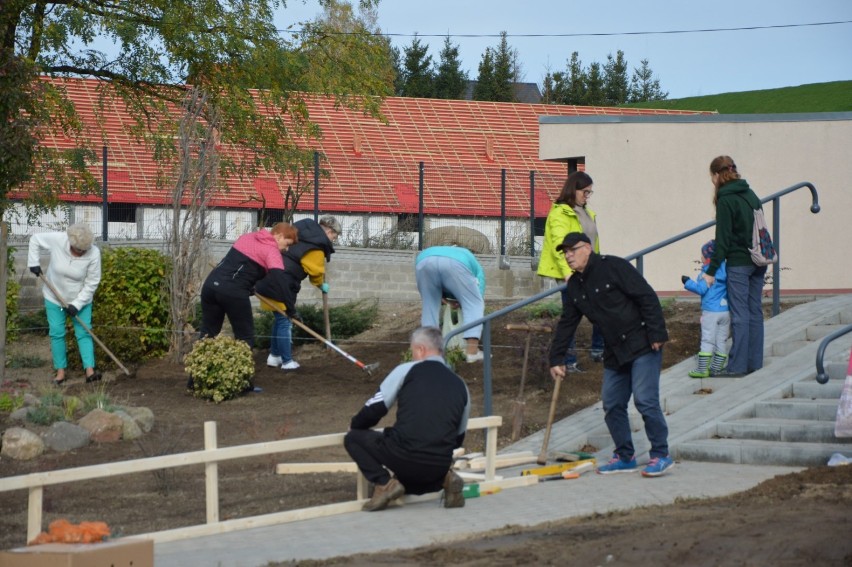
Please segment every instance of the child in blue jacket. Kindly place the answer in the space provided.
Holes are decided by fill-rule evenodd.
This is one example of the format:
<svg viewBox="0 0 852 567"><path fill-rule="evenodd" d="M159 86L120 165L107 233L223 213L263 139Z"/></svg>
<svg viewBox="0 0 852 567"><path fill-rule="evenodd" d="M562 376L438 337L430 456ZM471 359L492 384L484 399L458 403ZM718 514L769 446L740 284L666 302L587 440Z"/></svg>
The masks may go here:
<svg viewBox="0 0 852 567"><path fill-rule="evenodd" d="M716 375L727 365L728 353L727 341L730 333L730 318L726 287L726 267L723 261L716 273L714 284L709 287L702 276L706 271L715 250L715 240L710 240L701 247L703 263L700 274L693 280L686 276L681 277L685 289L700 296L702 309L700 350L698 354L698 367L688 373L691 378L703 378Z"/></svg>

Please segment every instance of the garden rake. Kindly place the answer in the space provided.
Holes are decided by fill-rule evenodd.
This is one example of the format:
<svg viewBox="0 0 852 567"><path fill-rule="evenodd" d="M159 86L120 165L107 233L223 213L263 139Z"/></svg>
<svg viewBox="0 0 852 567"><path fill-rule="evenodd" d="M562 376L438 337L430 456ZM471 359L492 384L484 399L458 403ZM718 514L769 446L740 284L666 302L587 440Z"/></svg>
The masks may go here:
<svg viewBox="0 0 852 567"><path fill-rule="evenodd" d="M260 301L276 312L289 318L291 322L318 340L334 350L351 362L366 372L371 375L379 367L379 363L365 364L346 352L336 345L300 321L294 318L288 316L286 312L277 305L268 299L258 294L255 294Z"/></svg>

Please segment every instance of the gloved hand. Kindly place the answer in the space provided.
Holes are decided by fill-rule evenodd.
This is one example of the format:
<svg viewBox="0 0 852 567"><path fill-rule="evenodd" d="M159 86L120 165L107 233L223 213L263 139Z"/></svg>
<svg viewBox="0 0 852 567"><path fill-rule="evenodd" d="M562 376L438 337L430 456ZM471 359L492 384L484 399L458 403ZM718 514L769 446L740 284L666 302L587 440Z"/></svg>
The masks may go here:
<svg viewBox="0 0 852 567"><path fill-rule="evenodd" d="M297 321L300 323L303 323L303 320L301 316L298 311L294 310L290 311L288 310L287 312L290 319Z"/></svg>
<svg viewBox="0 0 852 567"><path fill-rule="evenodd" d="M77 315L79 311L77 307L76 307L72 304L68 304L66 308L66 310L67 314L71 317L73 317Z"/></svg>
<svg viewBox="0 0 852 567"><path fill-rule="evenodd" d="M322 293L327 294L329 291L329 284L324 282L324 283L321 284L320 288L322 292Z"/></svg>
<svg viewBox="0 0 852 567"><path fill-rule="evenodd" d="M688 276L684 275L682 275L681 278L682 283L684 284L691 279Z"/></svg>
<svg viewBox="0 0 852 567"><path fill-rule="evenodd" d="M42 270L40 266L36 265L38 266L31 266L29 269L32 274L37 277L38 277L42 274Z"/></svg>

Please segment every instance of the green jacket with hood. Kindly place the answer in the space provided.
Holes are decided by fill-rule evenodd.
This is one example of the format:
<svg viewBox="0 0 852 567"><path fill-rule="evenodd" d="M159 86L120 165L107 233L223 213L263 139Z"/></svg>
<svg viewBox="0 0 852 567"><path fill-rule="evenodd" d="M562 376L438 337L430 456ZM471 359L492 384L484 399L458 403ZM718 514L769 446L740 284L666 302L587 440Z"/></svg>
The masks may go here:
<svg viewBox="0 0 852 567"><path fill-rule="evenodd" d="M762 208L760 200L744 179L737 179L720 186L716 207L716 226L715 237L716 247L706 272L709 276L714 276L723 261L727 261L728 268L735 266L753 266L749 249L752 245L752 238L754 218L753 211Z"/></svg>

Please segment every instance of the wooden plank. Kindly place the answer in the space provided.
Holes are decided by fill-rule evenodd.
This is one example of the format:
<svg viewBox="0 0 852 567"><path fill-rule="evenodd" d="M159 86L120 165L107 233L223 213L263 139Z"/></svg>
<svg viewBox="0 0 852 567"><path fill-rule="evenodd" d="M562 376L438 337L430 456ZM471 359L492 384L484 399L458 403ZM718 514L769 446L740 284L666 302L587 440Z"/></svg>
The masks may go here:
<svg viewBox="0 0 852 567"><path fill-rule="evenodd" d="M530 451L522 451L524 452L510 453L495 456L495 467L499 468L535 462L537 457ZM478 457L473 459L469 460L466 468L472 470L483 470L486 466L487 457Z"/></svg>
<svg viewBox="0 0 852 567"><path fill-rule="evenodd" d="M214 523L219 521L219 488L218 463L214 462L205 464L206 509L206 519L207 523ZM204 423L204 444L206 450L214 450L218 447L216 422L210 421Z"/></svg>
<svg viewBox="0 0 852 567"><path fill-rule="evenodd" d="M333 473L335 472L358 473L358 468L355 462L328 462L326 463L282 463L277 465L276 470L276 474L296 474L319 473Z"/></svg>

